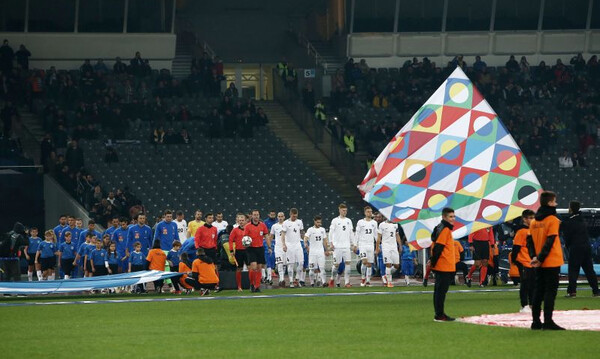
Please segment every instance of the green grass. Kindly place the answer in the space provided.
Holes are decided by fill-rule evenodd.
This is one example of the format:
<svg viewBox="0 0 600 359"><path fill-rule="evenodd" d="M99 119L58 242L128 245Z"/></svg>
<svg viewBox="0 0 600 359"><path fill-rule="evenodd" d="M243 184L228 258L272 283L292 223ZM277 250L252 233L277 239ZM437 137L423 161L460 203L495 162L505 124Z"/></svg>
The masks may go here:
<svg viewBox="0 0 600 359"><path fill-rule="evenodd" d="M271 298L238 301L233 300L36 306L0 307L0 336L2 340L2 358L25 358L29 357L62 358L71 357L80 358L133 357L137 358L194 357L227 358L336 358L340 357L359 358L464 358L471 357L502 358L538 358L543 357L598 358L596 344L600 338L600 333L580 331L554 332L534 332L523 329L478 326L461 323L433 323L432 294L408 294L337 297ZM514 292L504 293L449 293L446 312L459 316L513 312L518 309L518 294ZM577 299L563 299L560 291L556 309L600 309L600 300L589 297L590 291L583 291ZM263 294L364 291L368 289L349 289L265 290ZM18 301L65 300L65 296L7 300ZM236 295L232 291L216 295ZM110 298L130 298L134 296L115 296ZM91 297L67 297L74 300Z"/></svg>

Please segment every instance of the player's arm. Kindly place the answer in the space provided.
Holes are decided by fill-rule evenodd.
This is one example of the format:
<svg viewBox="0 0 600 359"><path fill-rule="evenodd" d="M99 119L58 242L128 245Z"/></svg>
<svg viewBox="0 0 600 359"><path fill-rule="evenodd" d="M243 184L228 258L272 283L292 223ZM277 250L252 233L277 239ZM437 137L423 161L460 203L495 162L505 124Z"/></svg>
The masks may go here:
<svg viewBox="0 0 600 359"><path fill-rule="evenodd" d="M308 233L303 236L304 247L305 247L308 253L310 250L309 243L308 238L309 240Z"/></svg>
<svg viewBox="0 0 600 359"><path fill-rule="evenodd" d="M377 237L375 253L378 254L380 253L380 247L382 239L382 233L378 233Z"/></svg>
<svg viewBox="0 0 600 359"><path fill-rule="evenodd" d="M273 231L273 227L272 225L270 233L267 235L266 239L269 252L271 251L271 247L272 241L274 237Z"/></svg>
<svg viewBox="0 0 600 359"><path fill-rule="evenodd" d="M286 232L285 231L285 227L281 232L281 239L283 251L285 252L287 251L287 247L285 241L285 236Z"/></svg>
<svg viewBox="0 0 600 359"><path fill-rule="evenodd" d="M57 253L58 253L58 262L57 264L59 268L61 264L62 251L59 250Z"/></svg>
<svg viewBox="0 0 600 359"><path fill-rule="evenodd" d="M95 272L95 267L94 262L92 257L90 260L91 267L93 268L91 268L92 272ZM86 257L87 259L87 256Z"/></svg>
<svg viewBox="0 0 600 359"><path fill-rule="evenodd" d="M434 244L433 250L432 251L432 255L430 259L431 266L434 267L439 259L444 249L445 245L439 242L442 242L438 240Z"/></svg>
<svg viewBox="0 0 600 359"><path fill-rule="evenodd" d="M323 240L324 251L326 256L329 255L329 249L328 251L329 245L329 243L327 234L325 233Z"/></svg>
<svg viewBox="0 0 600 359"><path fill-rule="evenodd" d="M545 242L540 252L537 256L537 260L542 264L549 254L552 247L557 237L557 235L548 235Z"/></svg>
<svg viewBox="0 0 600 359"><path fill-rule="evenodd" d="M403 250L402 244L400 236L398 232L395 233L396 239L396 241L399 249L399 253L401 254Z"/></svg>
<svg viewBox="0 0 600 359"><path fill-rule="evenodd" d="M28 261L30 257L28 254L28 249L29 245L26 245L23 250L26 258Z"/></svg>
<svg viewBox="0 0 600 359"><path fill-rule="evenodd" d="M328 243L329 243L330 248L332 251L335 250L334 242L335 234L335 220L332 220L329 231L329 238L330 238Z"/></svg>
<svg viewBox="0 0 600 359"><path fill-rule="evenodd" d="M36 265L38 263L40 254L41 253L39 249L38 249L37 253L36 251L35 261Z"/></svg>

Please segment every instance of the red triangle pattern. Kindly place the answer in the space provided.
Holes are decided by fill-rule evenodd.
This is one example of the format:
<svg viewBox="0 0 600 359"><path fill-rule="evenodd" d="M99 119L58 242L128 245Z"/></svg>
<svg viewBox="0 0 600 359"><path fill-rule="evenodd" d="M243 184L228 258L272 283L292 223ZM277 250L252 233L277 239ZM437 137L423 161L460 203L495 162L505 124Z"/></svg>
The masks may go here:
<svg viewBox="0 0 600 359"><path fill-rule="evenodd" d="M518 177L521 165L522 157L522 152L518 152L514 155L516 155L517 162L515 166L511 169L507 171L502 170L499 166L492 168L490 172L501 174L514 177ZM499 162L498 158L496 158L493 162L498 163ZM495 154L496 157L499 154Z"/></svg>
<svg viewBox="0 0 600 359"><path fill-rule="evenodd" d="M472 108L476 107L478 104L484 100L484 98L474 85L472 87Z"/></svg>
<svg viewBox="0 0 600 359"><path fill-rule="evenodd" d="M444 105L442 109L442 119L440 131L441 132L443 131L455 122L471 109Z"/></svg>
<svg viewBox="0 0 600 359"><path fill-rule="evenodd" d="M422 147L438 135L438 133L432 133L416 131L411 131L410 135L410 139L408 145L408 152L407 157L411 155L416 151Z"/></svg>
<svg viewBox="0 0 600 359"><path fill-rule="evenodd" d="M456 192L457 192L465 187L464 185L463 187L463 181L466 176L470 174L475 174L479 176L479 177L483 177L487 172L482 170L474 169L467 167L462 167L460 171L459 178L456 188ZM467 185L470 184L469 182Z"/></svg>

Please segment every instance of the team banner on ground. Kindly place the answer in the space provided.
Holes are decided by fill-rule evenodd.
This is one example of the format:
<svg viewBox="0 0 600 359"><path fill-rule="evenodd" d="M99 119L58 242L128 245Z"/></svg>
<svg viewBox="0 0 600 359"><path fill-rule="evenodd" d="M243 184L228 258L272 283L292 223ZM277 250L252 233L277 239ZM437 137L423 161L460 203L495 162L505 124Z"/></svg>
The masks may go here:
<svg viewBox="0 0 600 359"><path fill-rule="evenodd" d="M503 125L494 111L458 66L453 72L388 144L369 170L363 181L358 187L364 199L375 207L388 219L401 224L409 242L416 248L428 248L431 244L431 232L441 219L441 211L445 206L455 209L456 219L453 232L454 238L461 238L475 231L516 218L526 209L537 209L541 187L539 182L515 141Z"/></svg>
<svg viewBox="0 0 600 359"><path fill-rule="evenodd" d="M38 294L65 293L98 290L116 287L128 286L150 282L157 280L170 278L181 274L174 272L153 271L144 271L111 275L63 280L28 282L0 282L0 294L19 294L23 295Z"/></svg>

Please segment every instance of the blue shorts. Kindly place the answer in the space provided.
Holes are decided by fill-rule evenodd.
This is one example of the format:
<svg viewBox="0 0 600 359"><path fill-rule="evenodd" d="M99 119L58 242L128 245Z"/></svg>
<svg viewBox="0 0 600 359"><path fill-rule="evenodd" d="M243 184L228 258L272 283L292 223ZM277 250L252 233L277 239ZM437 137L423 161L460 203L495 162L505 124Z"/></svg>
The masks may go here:
<svg viewBox="0 0 600 359"><path fill-rule="evenodd" d="M413 260L402 260L402 265L401 269L403 274L406 275L410 276L414 275L414 264Z"/></svg>

